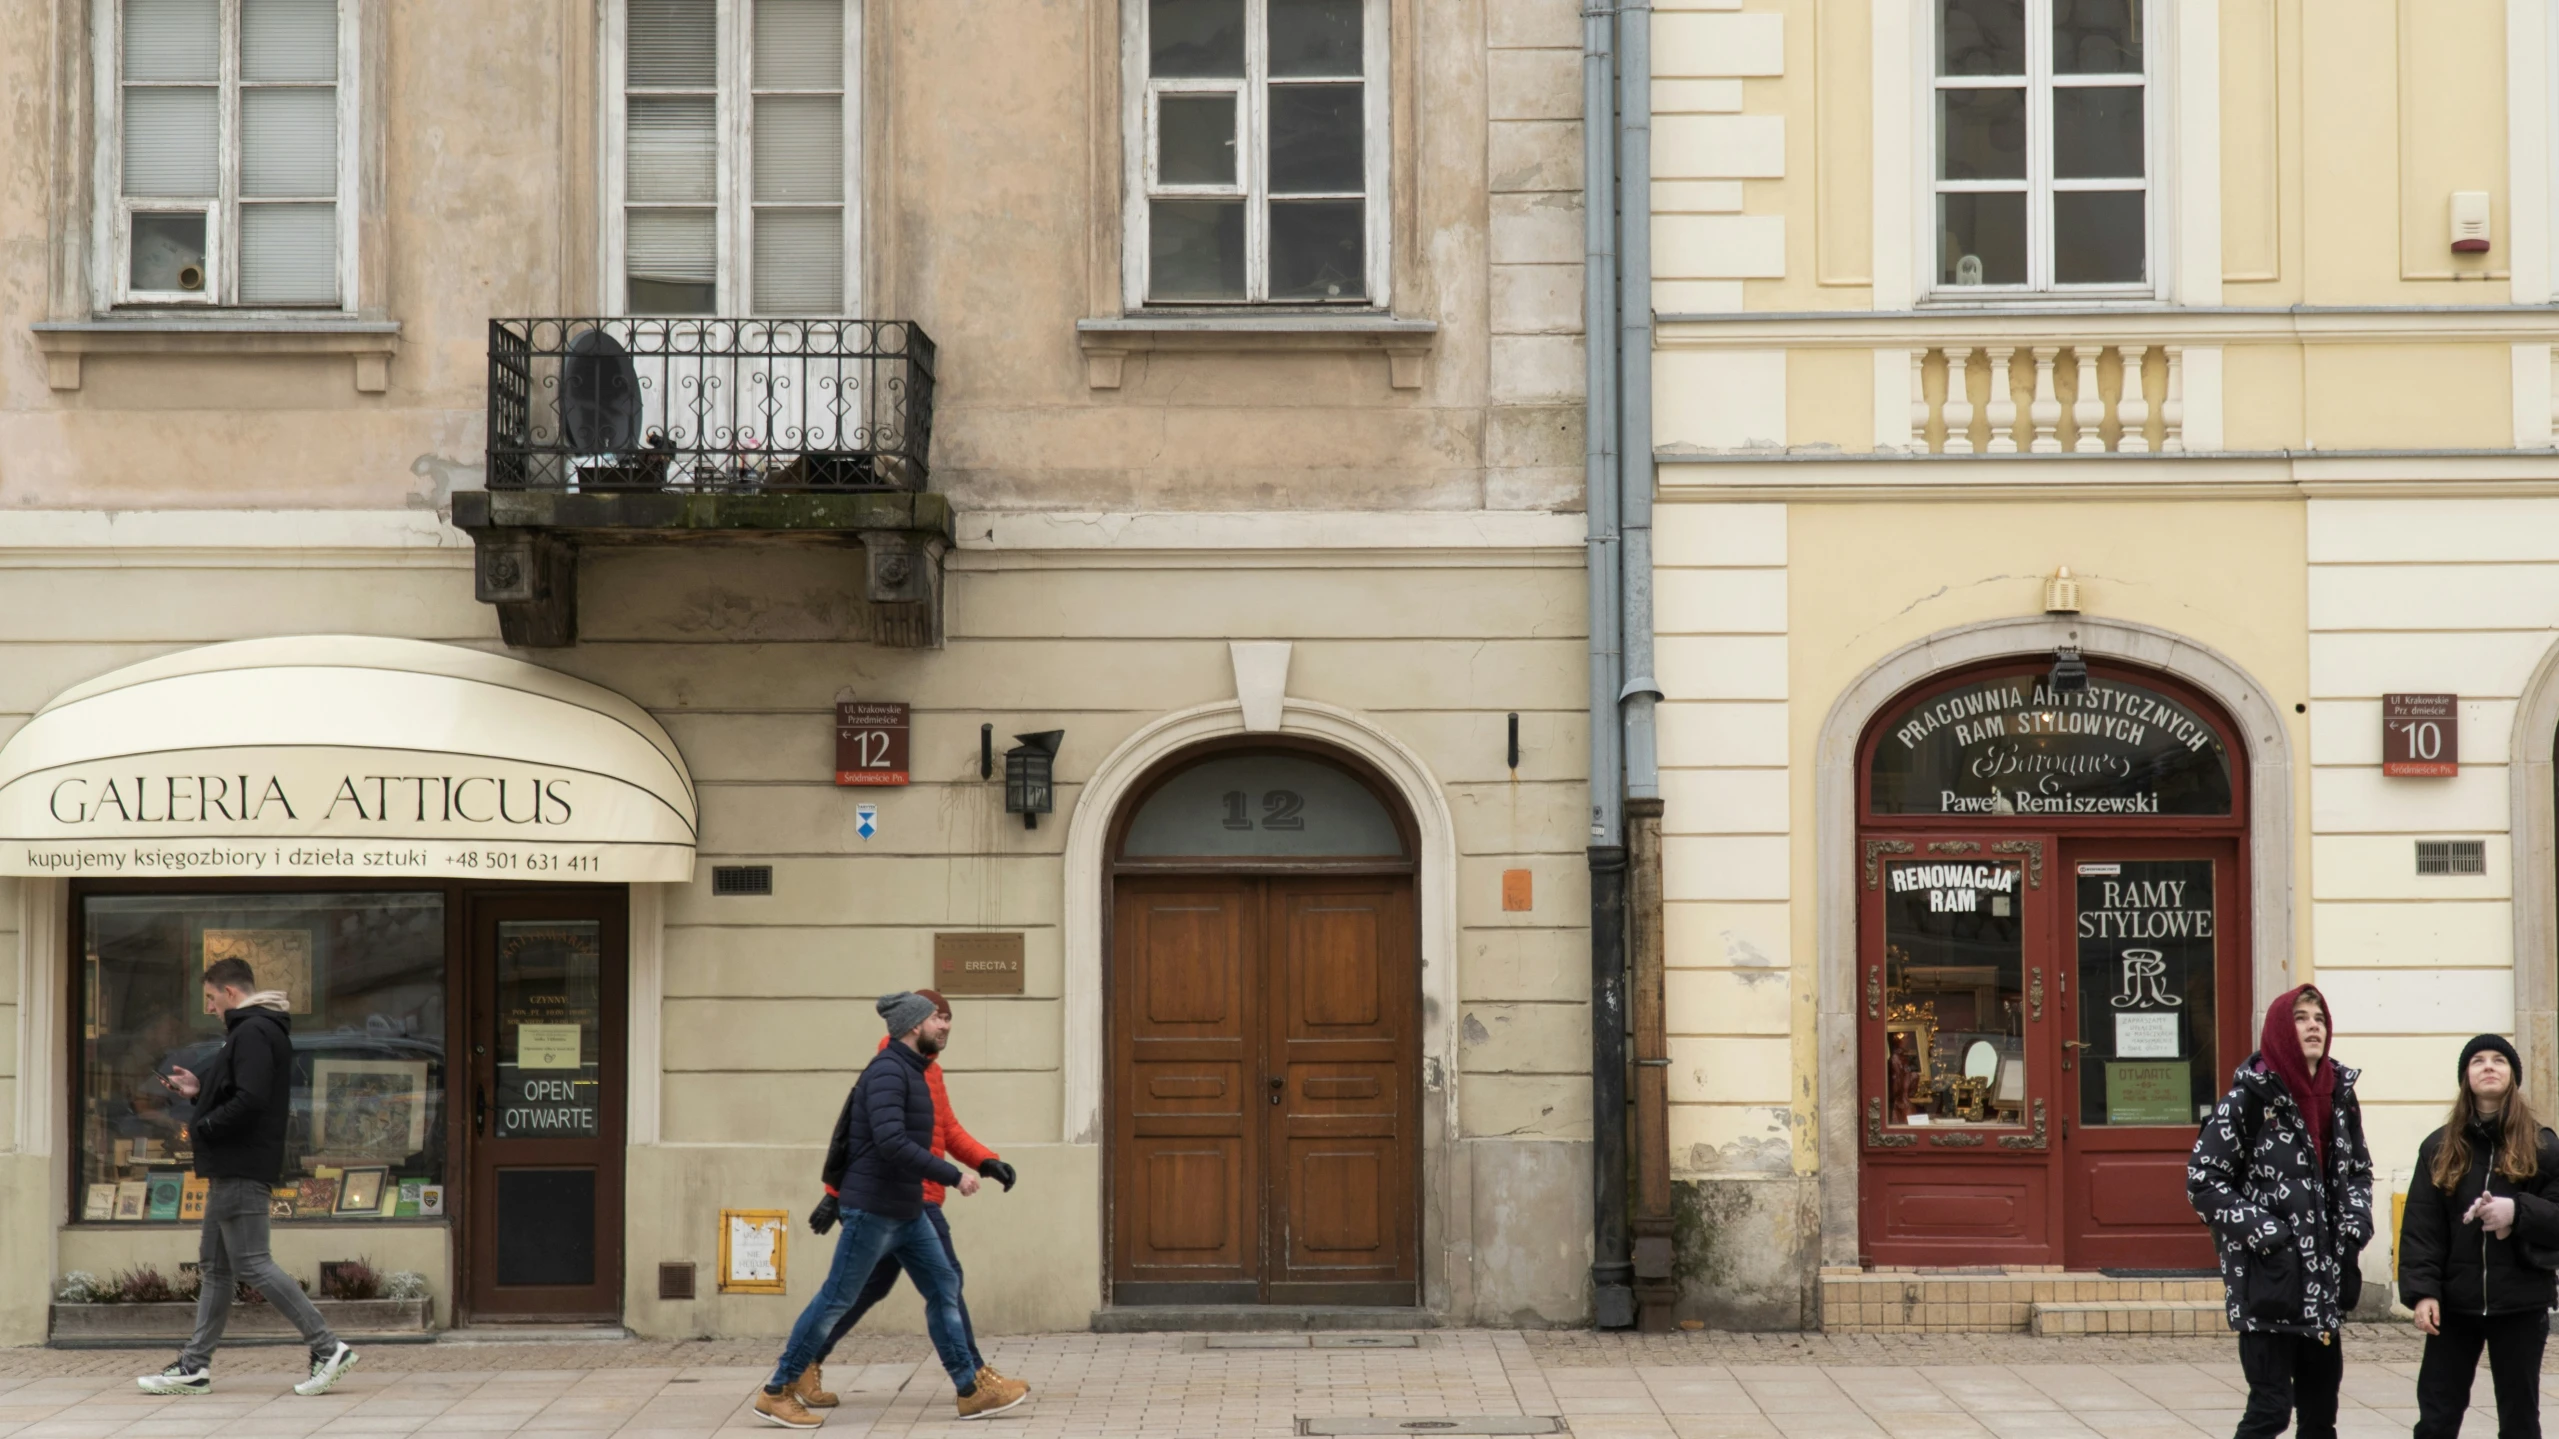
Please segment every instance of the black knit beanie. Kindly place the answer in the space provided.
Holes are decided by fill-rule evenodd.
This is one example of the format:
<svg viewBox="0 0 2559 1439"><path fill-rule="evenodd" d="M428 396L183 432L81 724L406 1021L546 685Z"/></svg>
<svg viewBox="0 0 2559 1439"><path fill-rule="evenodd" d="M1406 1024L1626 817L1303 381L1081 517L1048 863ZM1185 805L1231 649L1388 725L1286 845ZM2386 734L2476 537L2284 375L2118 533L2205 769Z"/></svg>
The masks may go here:
<svg viewBox="0 0 2559 1439"><path fill-rule="evenodd" d="M2502 1036L2491 1033L2479 1035L2467 1043L2461 1052L2456 1071L2457 1082L2466 1086L2467 1068L2473 1058L2482 1052L2494 1051L2503 1055L2510 1067L2511 1082L2519 1085L2521 1077L2520 1057L2514 1047Z"/></svg>

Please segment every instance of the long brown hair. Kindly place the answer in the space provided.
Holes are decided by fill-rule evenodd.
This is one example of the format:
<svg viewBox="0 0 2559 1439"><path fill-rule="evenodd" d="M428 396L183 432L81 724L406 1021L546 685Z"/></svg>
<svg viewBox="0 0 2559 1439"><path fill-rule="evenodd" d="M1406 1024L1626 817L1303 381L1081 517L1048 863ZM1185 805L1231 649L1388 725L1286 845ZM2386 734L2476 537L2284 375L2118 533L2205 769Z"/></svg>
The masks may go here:
<svg viewBox="0 0 2559 1439"><path fill-rule="evenodd" d="M2516 1182L2537 1174L2540 1123L2521 1092L2517 1075L2500 1110L2501 1131L2492 1165L2494 1172ZM2458 1189L2473 1159L2469 1127L2480 1115L2465 1072L2445 1124L2443 1134L2428 1175L2437 1188L2449 1194Z"/></svg>

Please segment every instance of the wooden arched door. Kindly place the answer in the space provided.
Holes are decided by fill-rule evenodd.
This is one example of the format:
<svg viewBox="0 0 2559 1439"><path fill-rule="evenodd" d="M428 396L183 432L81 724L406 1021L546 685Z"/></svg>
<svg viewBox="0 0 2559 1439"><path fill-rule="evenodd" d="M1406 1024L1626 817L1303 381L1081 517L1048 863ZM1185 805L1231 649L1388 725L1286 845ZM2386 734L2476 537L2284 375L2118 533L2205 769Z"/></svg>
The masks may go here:
<svg viewBox="0 0 2559 1439"><path fill-rule="evenodd" d="M1312 749L1266 747L1190 758L1142 785L1115 833L1109 981L1109 1221L1112 1303L1414 1305L1419 1289L1419 974L1412 828L1380 783Z"/></svg>
<svg viewBox="0 0 2559 1439"><path fill-rule="evenodd" d="M2094 664L2083 688L2056 689L2049 656L1989 664L1931 679L1889 706L1860 745L1860 1250L1873 1264L2063 1264L2075 1268L2183 1269L2210 1265L2210 1242L2184 1194L2185 1163L2199 1122L2251 1048L2244 752L2227 718L2203 696L2159 674Z"/></svg>

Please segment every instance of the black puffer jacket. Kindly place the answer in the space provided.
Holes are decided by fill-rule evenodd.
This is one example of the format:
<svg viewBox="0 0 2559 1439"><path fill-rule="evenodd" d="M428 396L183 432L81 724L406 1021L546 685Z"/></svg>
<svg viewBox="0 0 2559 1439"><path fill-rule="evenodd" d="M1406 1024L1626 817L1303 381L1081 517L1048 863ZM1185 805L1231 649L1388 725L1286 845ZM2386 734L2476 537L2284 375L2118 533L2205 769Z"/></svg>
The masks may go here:
<svg viewBox="0 0 2559 1439"><path fill-rule="evenodd" d="M2439 1129L2422 1142L2399 1240L2399 1277L2402 1300L2411 1307L2429 1297L2456 1313L2478 1315L2549 1311L2559 1286L2559 1275L2527 1264L2522 1245L2559 1249L2559 1135L2544 1127L2539 1134L2537 1174L2518 1183L2488 1172L2501 1132L2494 1118L2470 1123L2471 1163L2458 1188L2446 1195L2428 1177L2446 1131ZM2485 1189L2516 1201L2516 1217L2508 1239L2498 1239L2479 1224L2461 1218Z"/></svg>
<svg viewBox="0 0 2559 1439"><path fill-rule="evenodd" d="M931 1152L936 1117L923 1057L907 1043L891 1043L876 1055L849 1094L830 1144L822 1178L844 1211L862 1211L893 1220L913 1219L922 1209L921 1184L926 1177L950 1187L961 1183L961 1170Z"/></svg>
<svg viewBox="0 0 2559 1439"><path fill-rule="evenodd" d="M2188 1169L2189 1200L2216 1236L2230 1327L2241 1332L2322 1333L2334 1331L2361 1294L2358 1257L2373 1235L2370 1189L2372 1167L2353 1088L2358 1071L2337 1065L2331 1145L2323 1167L2301 1111L2280 1080L2251 1057L2200 1132Z"/></svg>
<svg viewBox="0 0 2559 1439"><path fill-rule="evenodd" d="M294 1067L289 1015L279 1009L253 1004L230 1009L225 1016L227 1035L222 1047L200 1075L189 1133L195 1151L194 1171L202 1177L249 1179L273 1186L281 1178L286 1134L291 1116Z"/></svg>

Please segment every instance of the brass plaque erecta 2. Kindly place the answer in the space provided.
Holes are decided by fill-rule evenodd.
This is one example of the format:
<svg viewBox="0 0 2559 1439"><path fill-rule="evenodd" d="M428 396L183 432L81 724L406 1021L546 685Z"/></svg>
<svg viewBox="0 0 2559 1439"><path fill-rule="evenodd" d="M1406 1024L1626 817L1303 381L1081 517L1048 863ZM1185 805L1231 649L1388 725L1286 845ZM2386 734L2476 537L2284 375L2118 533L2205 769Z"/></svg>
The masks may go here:
<svg viewBox="0 0 2559 1439"><path fill-rule="evenodd" d="M934 939L935 988L947 997L958 995L1019 995L1024 993L1024 936L1019 933L967 932L935 934Z"/></svg>

